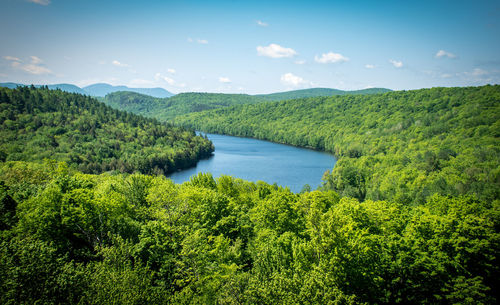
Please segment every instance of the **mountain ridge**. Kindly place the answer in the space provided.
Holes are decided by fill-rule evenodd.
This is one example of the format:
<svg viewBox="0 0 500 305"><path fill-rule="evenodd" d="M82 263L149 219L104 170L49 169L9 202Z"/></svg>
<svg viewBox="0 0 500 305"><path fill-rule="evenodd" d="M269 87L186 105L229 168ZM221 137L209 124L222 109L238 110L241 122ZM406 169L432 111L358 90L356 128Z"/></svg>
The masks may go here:
<svg viewBox="0 0 500 305"><path fill-rule="evenodd" d="M174 94L164 89L159 87L153 88L132 88L125 86L114 86L109 84L103 83L98 83L83 87L83 88L72 84L63 83L59 84L42 84L33 85L37 88L44 86L47 86L49 89L54 90L60 89L60 90L71 93L76 93L98 97L103 97L110 93L121 91L133 92L148 95L157 98L165 98L169 97L174 96ZM10 89L14 89L20 86L30 86L30 85L18 83L10 82L6 82L4 83L0 83L0 87L5 87Z"/></svg>

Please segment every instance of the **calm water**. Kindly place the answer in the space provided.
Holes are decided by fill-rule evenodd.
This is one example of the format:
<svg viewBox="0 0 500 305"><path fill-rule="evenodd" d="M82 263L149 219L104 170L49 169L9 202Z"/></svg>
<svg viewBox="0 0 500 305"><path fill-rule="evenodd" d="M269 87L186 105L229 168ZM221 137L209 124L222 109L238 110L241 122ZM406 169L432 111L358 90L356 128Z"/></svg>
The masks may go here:
<svg viewBox="0 0 500 305"><path fill-rule="evenodd" d="M299 192L306 183L314 189L320 185L323 173L327 170L331 170L336 162L335 158L329 154L301 148L252 139L212 134L208 134L208 138L214 143L215 151L211 158L199 161L196 167L174 173L168 177L177 183L188 181L191 176L200 172L210 172L215 177L222 175L229 175L251 181L264 181L271 184L276 183L282 186L288 186L293 192Z"/></svg>

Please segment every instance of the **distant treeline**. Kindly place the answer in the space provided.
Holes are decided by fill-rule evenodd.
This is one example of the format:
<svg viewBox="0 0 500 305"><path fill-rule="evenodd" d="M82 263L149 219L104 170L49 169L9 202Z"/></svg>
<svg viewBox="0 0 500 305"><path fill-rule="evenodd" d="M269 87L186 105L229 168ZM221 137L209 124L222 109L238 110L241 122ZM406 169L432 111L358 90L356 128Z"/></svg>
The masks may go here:
<svg viewBox="0 0 500 305"><path fill-rule="evenodd" d="M85 173L100 173L106 171L153 173L167 173L180 169L195 165L197 160L210 155L214 148L211 142L183 128L161 123L156 120L113 109L90 97L46 88L20 87L16 89L0 88L0 161L41 161L46 158L64 161Z"/></svg>
<svg viewBox="0 0 500 305"><path fill-rule="evenodd" d="M352 95L310 98L251 105L244 105L190 114L176 118L175 123L202 131L263 139L331 152L339 158L335 168L324 176L324 189L333 189L343 196L350 196L360 199L384 200L388 199L403 203L424 203L431 194L456 196L467 194L490 201L500 199L500 85L480 87L460 88L438 88L370 95Z"/></svg>
<svg viewBox="0 0 500 305"><path fill-rule="evenodd" d="M333 89L321 88L308 89L268 94L257 95L237 94L207 93L181 93L169 98L157 98L133 92L112 92L99 100L114 108L127 111L149 117L156 118L161 121L170 121L177 116L193 112L199 112L212 109L223 108L236 105L247 104L252 104L269 101L275 101L305 97L309 97L341 95L376 94L390 91L389 89L375 88L353 91L345 91Z"/></svg>

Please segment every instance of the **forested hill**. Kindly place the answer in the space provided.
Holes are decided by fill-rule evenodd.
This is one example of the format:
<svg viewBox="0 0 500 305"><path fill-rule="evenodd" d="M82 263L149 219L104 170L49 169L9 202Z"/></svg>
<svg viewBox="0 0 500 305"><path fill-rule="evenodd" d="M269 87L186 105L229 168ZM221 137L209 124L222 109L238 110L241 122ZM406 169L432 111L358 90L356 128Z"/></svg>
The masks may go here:
<svg viewBox="0 0 500 305"><path fill-rule="evenodd" d="M177 118L177 123L203 131L263 139L333 152L339 159L331 174L324 175L325 189L332 189L345 196L353 196L360 199L391 199L402 203L423 202L434 193L456 196L466 194L473 195L486 200L500 199L500 85L480 87L458 88L436 88L371 95L351 95L302 99L252 105L245 105L191 114Z"/></svg>
<svg viewBox="0 0 500 305"><path fill-rule="evenodd" d="M188 113L228 107L236 105L261 103L259 102L282 100L309 97L356 94L371 94L382 93L390 91L389 89L376 88L353 91L345 91L333 89L320 88L307 89L269 94L259 95L211 93L181 93L169 98L157 98L146 95L127 91L109 93L99 100L114 108L127 111L149 117L153 117L163 121L169 121L180 115L184 115Z"/></svg>
<svg viewBox="0 0 500 305"><path fill-rule="evenodd" d="M412 304L497 304L500 270L497 257L500 252L499 147L500 128L499 111L500 85L475 88L442 88L366 96L343 96L237 106L191 114L182 122L216 131L263 138L334 151L340 159L322 190L292 193L289 189L261 182L253 183L226 175L215 179L208 173L201 173L179 185L162 175L124 174L84 174L60 162L0 161L0 304ZM210 142L181 129L113 109L87 96L33 88L0 89L0 149L3 160L40 160L45 157L66 161L85 172L98 172L115 168L160 173L188 163L212 149ZM366 198L392 198L375 202ZM166 162L167 168L154 166Z"/></svg>
<svg viewBox="0 0 500 305"><path fill-rule="evenodd" d="M240 94L201 93L183 93L167 98L162 99L136 93L132 92L116 92L107 95L101 101L114 108L123 110L149 117L153 117L163 121L168 121L179 115L213 109L227 107L235 105L256 103L266 101L262 99L250 95Z"/></svg>
<svg viewBox="0 0 500 305"><path fill-rule="evenodd" d="M335 95L368 94L375 94L388 92L392 91L390 89L380 88L371 88L359 90L349 91L345 91L336 89L324 88L313 88L309 89L296 90L290 91L267 94L255 95L257 97L270 101L277 101L293 99L302 98L312 97L331 96Z"/></svg>
<svg viewBox="0 0 500 305"><path fill-rule="evenodd" d="M113 109L90 97L46 88L20 87L15 89L0 88L0 161L41 161L45 159L53 159L66 162L80 170L87 173L99 173L104 171L117 170L122 172L165 173L194 165L199 159L210 155L213 150L211 142L179 127L162 124L155 120Z"/></svg>

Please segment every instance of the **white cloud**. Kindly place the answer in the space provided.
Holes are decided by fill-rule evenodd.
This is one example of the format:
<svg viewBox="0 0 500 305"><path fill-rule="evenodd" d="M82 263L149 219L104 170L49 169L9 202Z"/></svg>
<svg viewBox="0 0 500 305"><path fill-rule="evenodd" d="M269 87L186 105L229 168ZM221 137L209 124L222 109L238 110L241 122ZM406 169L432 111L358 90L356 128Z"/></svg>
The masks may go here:
<svg viewBox="0 0 500 305"><path fill-rule="evenodd" d="M294 62L296 63L294 64L302 65L306 63L306 61L302 60L298 60Z"/></svg>
<svg viewBox="0 0 500 305"><path fill-rule="evenodd" d="M325 64L328 63L332 63L345 62L349 61L349 58L346 57L341 54L337 53L330 52L328 53L323 53L321 57L315 56L315 60L316 62Z"/></svg>
<svg viewBox="0 0 500 305"><path fill-rule="evenodd" d="M297 54L297 52L291 48L286 48L281 46L273 43L268 46L259 46L257 47L257 51L259 56L264 56L274 58L292 57Z"/></svg>
<svg viewBox="0 0 500 305"><path fill-rule="evenodd" d="M391 59L389 61L394 67L399 68L403 67L403 62L401 61L399 61Z"/></svg>
<svg viewBox="0 0 500 305"><path fill-rule="evenodd" d="M28 0L28 2L31 2L36 4L43 5L45 6L50 4L52 2L49 0Z"/></svg>
<svg viewBox="0 0 500 305"><path fill-rule="evenodd" d="M35 65L40 64L38 63L42 63L42 61L39 57L35 56L30 56L31 60L31 63Z"/></svg>
<svg viewBox="0 0 500 305"><path fill-rule="evenodd" d="M21 60L19 58L11 56L4 56L3 58L9 61L18 61L20 62Z"/></svg>
<svg viewBox="0 0 500 305"><path fill-rule="evenodd" d="M165 76L160 73L156 73L155 76L155 80L158 81L162 80L164 81L171 86L180 87L184 87L187 85L184 83L179 83L173 79L169 77Z"/></svg>
<svg viewBox="0 0 500 305"><path fill-rule="evenodd" d="M31 60L31 63L27 64L23 64L21 59L11 56L4 56L3 58L7 60L11 61L11 67L16 68L14 69L19 69L28 73L33 74L39 75L42 74L54 74L51 70L46 67L40 65L43 61L39 57L35 56L30 56Z"/></svg>
<svg viewBox="0 0 500 305"><path fill-rule="evenodd" d="M480 76L489 74L489 72L485 70L478 68L476 68L470 73L474 76Z"/></svg>
<svg viewBox="0 0 500 305"><path fill-rule="evenodd" d="M171 74L175 74L176 72L176 70L172 68L168 68L167 71L167 72Z"/></svg>
<svg viewBox="0 0 500 305"><path fill-rule="evenodd" d="M289 85L296 87L302 85L307 84L307 80L306 82L302 77L295 75L291 73L286 73L281 76L281 82L285 85Z"/></svg>
<svg viewBox="0 0 500 305"><path fill-rule="evenodd" d="M39 75L42 74L51 74L52 72L51 70L45 67L40 66L33 64L29 64L25 65L22 65L21 68L23 70L26 72L33 74Z"/></svg>
<svg viewBox="0 0 500 305"><path fill-rule="evenodd" d="M452 53L442 50L440 50L436 53L435 57L438 58L445 57L452 58L456 58L456 55Z"/></svg>
<svg viewBox="0 0 500 305"><path fill-rule="evenodd" d="M116 60L114 60L113 59L112 64L119 67L129 67L129 65L124 63L122 63Z"/></svg>
<svg viewBox="0 0 500 305"><path fill-rule="evenodd" d="M219 82L224 83L231 83L231 80L229 78L225 77L219 77Z"/></svg>
<svg viewBox="0 0 500 305"><path fill-rule="evenodd" d="M196 39L196 41L197 43L202 44L208 44L208 41L204 39L198 39L200 38ZM191 43L195 42L195 40L190 37L188 37L187 40L190 44Z"/></svg>
<svg viewBox="0 0 500 305"><path fill-rule="evenodd" d="M370 64L366 64L365 67L367 69L374 69L375 67L375 65Z"/></svg>
<svg viewBox="0 0 500 305"><path fill-rule="evenodd" d="M440 75L442 76L440 77L445 78L451 78L453 75L445 73Z"/></svg>
<svg viewBox="0 0 500 305"><path fill-rule="evenodd" d="M260 20L258 20L256 21L257 25L264 27L267 27L268 25L269 24Z"/></svg>

